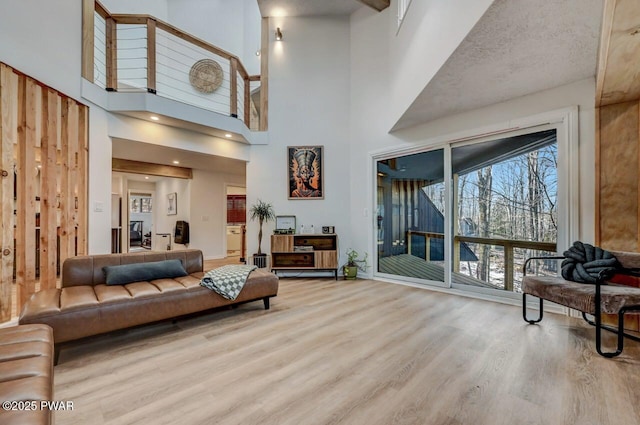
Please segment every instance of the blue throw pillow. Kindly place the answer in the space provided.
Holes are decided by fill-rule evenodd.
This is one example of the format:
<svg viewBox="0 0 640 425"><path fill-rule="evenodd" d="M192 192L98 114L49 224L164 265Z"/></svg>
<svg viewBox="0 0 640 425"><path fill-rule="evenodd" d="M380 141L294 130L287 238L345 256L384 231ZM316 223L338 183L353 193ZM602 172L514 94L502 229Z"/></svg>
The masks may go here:
<svg viewBox="0 0 640 425"><path fill-rule="evenodd" d="M188 275L179 259L161 261L137 263L113 266L106 266L102 268L105 275L106 285L121 285L134 282L145 281L149 281L157 279L179 277Z"/></svg>

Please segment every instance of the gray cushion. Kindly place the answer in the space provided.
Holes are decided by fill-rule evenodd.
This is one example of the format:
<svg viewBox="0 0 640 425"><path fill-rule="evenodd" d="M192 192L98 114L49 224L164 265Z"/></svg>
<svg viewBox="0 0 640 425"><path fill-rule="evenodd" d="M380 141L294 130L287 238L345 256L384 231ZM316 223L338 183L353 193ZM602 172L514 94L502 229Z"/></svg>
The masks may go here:
<svg viewBox="0 0 640 425"><path fill-rule="evenodd" d="M149 281L157 279L179 277L188 275L180 260L176 259L162 261L138 263L103 267L103 271L105 274L105 280L107 285L121 285L134 282L145 281Z"/></svg>

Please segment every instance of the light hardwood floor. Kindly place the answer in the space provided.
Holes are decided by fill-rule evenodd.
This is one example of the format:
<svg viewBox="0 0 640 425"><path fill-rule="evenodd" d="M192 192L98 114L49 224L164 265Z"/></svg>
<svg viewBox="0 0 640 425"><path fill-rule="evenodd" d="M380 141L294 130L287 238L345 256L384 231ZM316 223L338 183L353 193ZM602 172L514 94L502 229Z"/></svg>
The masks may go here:
<svg viewBox="0 0 640 425"><path fill-rule="evenodd" d="M629 341L622 356L611 361L595 354L592 328L576 319L547 313L541 325L525 325L517 307L368 280L281 279L279 295L271 301L271 310L264 310L261 302L178 321L161 323L80 341L64 349L55 370L55 399L74 401L74 411L56 412L56 424L166 424L285 425L330 424L527 425L598 424L637 425L640 421L640 343Z"/></svg>

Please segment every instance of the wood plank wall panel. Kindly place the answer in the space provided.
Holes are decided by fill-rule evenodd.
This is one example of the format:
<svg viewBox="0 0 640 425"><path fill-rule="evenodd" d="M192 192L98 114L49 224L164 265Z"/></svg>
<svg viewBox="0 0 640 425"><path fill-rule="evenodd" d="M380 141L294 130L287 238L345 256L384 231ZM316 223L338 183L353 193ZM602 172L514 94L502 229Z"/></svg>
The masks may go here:
<svg viewBox="0 0 640 425"><path fill-rule="evenodd" d="M78 139L79 135L78 130L78 104L70 100L67 102L69 110L68 140L66 144L67 150L67 161L69 165L68 176L69 176L66 202L68 207L67 212L69 215L68 228L69 244L67 253L67 257L72 257L76 255L77 220L77 210L78 204L77 191L79 175L78 168L78 152L79 148Z"/></svg>
<svg viewBox="0 0 640 425"><path fill-rule="evenodd" d="M16 277L18 305L22 306L35 291L36 267L36 168L36 98L39 87L33 81L22 74L19 78L18 117L18 150L17 185L20 189L17 199L16 214Z"/></svg>
<svg viewBox="0 0 640 425"><path fill-rule="evenodd" d="M599 207L599 244L606 249L628 251L638 251L638 169L640 165L638 161L638 102L628 102L620 104L611 105L600 108L599 178L600 182L599 191L600 202Z"/></svg>
<svg viewBox="0 0 640 425"><path fill-rule="evenodd" d="M599 132L597 148L598 218L597 227L596 244L606 249L636 252L640 250L640 230L640 183L640 104L636 101L599 107L596 115ZM636 315L630 315L625 320L626 329L637 331L640 329L640 320ZM617 325L617 315L603 315L603 322L612 325Z"/></svg>
<svg viewBox="0 0 640 425"><path fill-rule="evenodd" d="M88 174L88 141L89 113L88 108L84 106L79 106L78 113L78 146L77 161L78 171L77 200L76 222L77 228L77 255L88 255L88 179L86 178Z"/></svg>
<svg viewBox="0 0 640 425"><path fill-rule="evenodd" d="M640 68L635 59L640 48L640 35L638 31L640 24L640 3L636 0L606 0L605 5L605 13L603 30L610 32L602 39L606 44L601 47L600 59L606 63L602 72L600 98L596 100L600 106L638 100L640 96Z"/></svg>
<svg viewBox="0 0 640 425"><path fill-rule="evenodd" d="M0 63L0 167L2 174L0 178L0 197L1 201L0 210L1 239L0 264L0 323L11 319L13 274L14 230L15 218L13 213L14 205L14 174L13 170L14 160L14 148L17 138L17 129L16 116L17 108L18 76L7 66Z"/></svg>
<svg viewBox="0 0 640 425"><path fill-rule="evenodd" d="M67 257L87 252L87 230L88 124L88 108L0 62L0 154L2 169L7 172L0 185L2 204L0 209L2 252L0 264L0 323L11 319L13 271L15 265L17 312L38 286L42 289L56 287L57 263ZM61 235L61 253L58 259L57 244L58 233ZM16 170L15 192L14 187L14 166Z"/></svg>
<svg viewBox="0 0 640 425"><path fill-rule="evenodd" d="M56 196L57 182L56 177L57 171L56 166L58 130L58 95L51 89L42 90L42 129L41 154L41 165L40 176L41 180L40 205L40 269L41 289L45 289L55 287L56 277L57 239L57 213Z"/></svg>

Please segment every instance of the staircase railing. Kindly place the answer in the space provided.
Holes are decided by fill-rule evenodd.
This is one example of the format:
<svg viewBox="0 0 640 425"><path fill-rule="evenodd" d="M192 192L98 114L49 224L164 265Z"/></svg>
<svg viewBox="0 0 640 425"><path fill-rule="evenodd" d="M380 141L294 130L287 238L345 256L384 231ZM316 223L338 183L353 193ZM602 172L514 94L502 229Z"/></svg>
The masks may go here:
<svg viewBox="0 0 640 425"><path fill-rule="evenodd" d="M108 91L129 92L146 92L240 119L249 129L260 130L258 111L259 107L253 100L266 94L259 90L261 76L249 74L238 57L154 17L147 15L112 14L96 0L83 0L83 77ZM266 101L260 100L260 104L266 105Z"/></svg>

